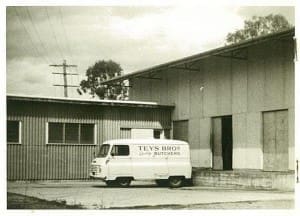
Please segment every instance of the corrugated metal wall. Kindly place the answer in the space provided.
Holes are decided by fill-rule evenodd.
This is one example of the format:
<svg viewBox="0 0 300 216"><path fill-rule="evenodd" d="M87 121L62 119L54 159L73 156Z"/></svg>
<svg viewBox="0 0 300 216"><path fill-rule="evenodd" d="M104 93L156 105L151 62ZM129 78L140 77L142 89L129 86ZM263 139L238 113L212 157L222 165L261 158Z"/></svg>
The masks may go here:
<svg viewBox="0 0 300 216"><path fill-rule="evenodd" d="M235 59L213 56L194 62L192 68L199 71L191 71L183 69L175 69L169 68L164 71L158 72L156 76L162 80L146 80L134 78L130 80L131 87L130 92L130 100L145 100L154 101L159 99L162 103L174 103L175 107L172 117L172 121L183 120L189 120L189 141L191 152L192 164L196 167L212 167L211 124L213 117L232 115L233 125L233 169L262 169L262 145L262 111L288 109L289 139L289 169L294 170L294 111L294 82L295 78L294 63L294 40L290 37L283 40L273 40L247 47L247 59Z"/></svg>
<svg viewBox="0 0 300 216"><path fill-rule="evenodd" d="M88 175L89 165L93 157L95 151L99 150L100 144L107 139L130 138L130 132L129 128L161 128L165 129L171 127L171 110L162 108L161 109L155 108L111 107L84 105L78 105L32 102L7 101L7 120L17 120L22 122L22 137L21 144L7 144L7 180L39 180L62 179L87 179ZM97 145L46 144L46 122L55 122L86 123L95 123L97 130ZM121 128L128 128L126 129L121 131Z"/></svg>

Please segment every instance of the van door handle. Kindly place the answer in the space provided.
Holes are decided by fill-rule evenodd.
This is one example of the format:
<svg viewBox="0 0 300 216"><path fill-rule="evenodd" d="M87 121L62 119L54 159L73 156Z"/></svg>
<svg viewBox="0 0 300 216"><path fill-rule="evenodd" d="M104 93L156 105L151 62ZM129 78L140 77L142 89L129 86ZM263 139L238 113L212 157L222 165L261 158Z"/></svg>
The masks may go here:
<svg viewBox="0 0 300 216"><path fill-rule="evenodd" d="M105 162L106 165L110 160L108 158Z"/></svg>

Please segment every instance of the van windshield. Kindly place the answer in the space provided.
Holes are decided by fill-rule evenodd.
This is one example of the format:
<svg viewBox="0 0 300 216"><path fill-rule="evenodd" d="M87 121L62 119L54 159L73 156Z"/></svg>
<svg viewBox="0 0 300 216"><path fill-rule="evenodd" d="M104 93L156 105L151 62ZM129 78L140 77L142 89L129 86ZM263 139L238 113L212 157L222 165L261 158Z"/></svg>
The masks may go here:
<svg viewBox="0 0 300 216"><path fill-rule="evenodd" d="M110 146L109 144L105 144L101 146L100 150L97 155L97 157L101 157L99 158L103 157L106 157L108 153Z"/></svg>

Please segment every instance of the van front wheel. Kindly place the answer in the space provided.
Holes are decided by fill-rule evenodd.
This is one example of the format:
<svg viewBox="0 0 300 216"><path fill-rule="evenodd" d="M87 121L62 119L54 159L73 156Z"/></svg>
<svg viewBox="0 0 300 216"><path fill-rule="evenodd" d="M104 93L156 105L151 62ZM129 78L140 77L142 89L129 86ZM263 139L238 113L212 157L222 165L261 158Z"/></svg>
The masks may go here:
<svg viewBox="0 0 300 216"><path fill-rule="evenodd" d="M172 176L174 177L170 177L169 180L169 185L171 188L175 188L180 187L183 183L183 178L178 176Z"/></svg>
<svg viewBox="0 0 300 216"><path fill-rule="evenodd" d="M106 185L110 187L112 187L117 186L116 181L112 180L108 180L104 182L107 184Z"/></svg>
<svg viewBox="0 0 300 216"><path fill-rule="evenodd" d="M155 180L156 184L160 187L164 187L168 186L168 180L166 179L159 179Z"/></svg>
<svg viewBox="0 0 300 216"><path fill-rule="evenodd" d="M129 178L118 178L117 181L119 185L119 186L124 187L128 187L130 185L131 181L131 179Z"/></svg>

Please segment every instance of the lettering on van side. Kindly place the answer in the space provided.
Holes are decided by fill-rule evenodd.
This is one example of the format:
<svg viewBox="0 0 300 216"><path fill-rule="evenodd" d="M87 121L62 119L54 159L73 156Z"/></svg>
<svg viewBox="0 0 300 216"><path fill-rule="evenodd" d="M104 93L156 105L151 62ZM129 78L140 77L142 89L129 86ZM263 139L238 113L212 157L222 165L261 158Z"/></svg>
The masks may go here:
<svg viewBox="0 0 300 216"><path fill-rule="evenodd" d="M159 146L141 145L139 147L138 145L139 152L139 156L146 156L144 155L153 156L159 156L180 155L180 146L171 146L165 145Z"/></svg>

